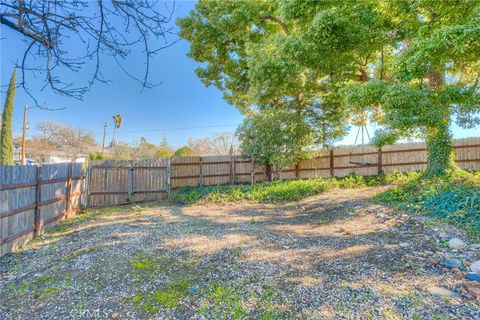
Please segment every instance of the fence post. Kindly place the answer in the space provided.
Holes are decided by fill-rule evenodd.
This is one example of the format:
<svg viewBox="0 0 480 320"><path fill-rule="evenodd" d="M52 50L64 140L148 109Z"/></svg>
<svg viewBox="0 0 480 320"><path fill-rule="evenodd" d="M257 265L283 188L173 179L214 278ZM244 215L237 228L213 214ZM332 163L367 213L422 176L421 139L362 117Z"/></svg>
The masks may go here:
<svg viewBox="0 0 480 320"><path fill-rule="evenodd" d="M42 178L43 168L40 164L37 168L37 186L35 215L34 222L35 224L35 228L34 232L35 236L36 236L40 235L42 227L42 215L41 211L42 201L41 191L42 187Z"/></svg>
<svg viewBox="0 0 480 320"><path fill-rule="evenodd" d="M88 164L86 168L84 167L82 171L85 175L84 178L82 194L83 204L83 208L87 208L88 206L89 188L91 172L92 169L91 164L89 161Z"/></svg>
<svg viewBox="0 0 480 320"><path fill-rule="evenodd" d="M133 172L134 168L132 166L132 161L129 161L128 171L127 180L127 190L128 194L127 198L127 202L131 202L132 201L133 185Z"/></svg>
<svg viewBox="0 0 480 320"><path fill-rule="evenodd" d="M383 172L383 163L382 148L379 148L378 151L378 161L377 159L378 165L378 174L382 174Z"/></svg>
<svg viewBox="0 0 480 320"><path fill-rule="evenodd" d="M171 160L172 159L168 158L166 172L166 185L167 193L170 194L171 192Z"/></svg>
<svg viewBox="0 0 480 320"><path fill-rule="evenodd" d="M231 155L230 172L230 184L235 184L235 173L236 175L235 168L235 156Z"/></svg>
<svg viewBox="0 0 480 320"><path fill-rule="evenodd" d="M202 187L203 185L203 157L199 157L199 187Z"/></svg>
<svg viewBox="0 0 480 320"><path fill-rule="evenodd" d="M331 177L334 177L334 150L332 149L330 149L330 173Z"/></svg>
<svg viewBox="0 0 480 320"><path fill-rule="evenodd" d="M255 183L255 177L256 171L255 173L256 169L255 166L255 162L252 158L252 164L251 179L251 184L254 185Z"/></svg>
<svg viewBox="0 0 480 320"><path fill-rule="evenodd" d="M66 196L66 208L65 217L68 218L71 211L71 188L72 180L73 166L72 162L68 162L67 177Z"/></svg>

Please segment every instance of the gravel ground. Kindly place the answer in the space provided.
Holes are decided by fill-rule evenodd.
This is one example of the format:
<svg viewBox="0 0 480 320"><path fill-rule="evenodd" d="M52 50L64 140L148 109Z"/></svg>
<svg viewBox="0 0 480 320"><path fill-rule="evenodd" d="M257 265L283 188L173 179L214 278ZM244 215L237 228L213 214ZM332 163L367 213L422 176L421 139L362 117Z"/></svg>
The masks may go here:
<svg viewBox="0 0 480 320"><path fill-rule="evenodd" d="M453 250L439 241L442 236L466 238L460 230L421 217L409 215L372 203L370 198L382 188L370 188L359 190L339 190L325 193L299 202L273 205L255 204L226 204L182 206L164 205L132 206L102 210L80 221L66 221L18 252L0 258L0 319L323 319L480 319L480 304L466 291L463 273L468 270L468 263L480 259L479 245L469 244L463 249ZM442 267L443 260L457 258L467 266L464 271Z"/></svg>

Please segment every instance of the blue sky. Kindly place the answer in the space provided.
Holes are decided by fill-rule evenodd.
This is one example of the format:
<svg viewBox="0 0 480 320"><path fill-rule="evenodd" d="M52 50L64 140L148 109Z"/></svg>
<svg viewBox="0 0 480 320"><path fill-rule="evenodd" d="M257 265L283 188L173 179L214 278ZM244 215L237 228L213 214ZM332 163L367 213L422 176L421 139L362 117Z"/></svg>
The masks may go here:
<svg viewBox="0 0 480 320"><path fill-rule="evenodd" d="M35 109L29 110L28 121L31 128L28 132L29 136L36 134L34 126L37 121L50 119L71 126L84 128L95 133L96 138L100 141L103 130L103 121L111 121L112 115L119 113L124 117L124 124L118 133L118 139L133 143L137 141L143 136L153 143L161 143L164 133L171 144L178 147L186 144L187 139L205 137L217 132L234 131L243 118L235 108L223 101L221 93L214 87L206 88L194 74L194 70L198 64L187 57L189 46L188 42L182 40L173 46L159 52L152 62L151 68L152 82L163 82L159 87L141 90L140 85L126 76L114 62L106 58L102 66L106 77L114 82L107 85L100 83L95 84L82 101L56 95L47 89L41 91L42 84L31 77L31 86L39 100L51 106L66 106L64 110L54 112ZM18 34L1 25L1 86L8 84L14 62L22 56L25 46ZM19 136L21 132L22 114L23 105L33 102L21 89L16 94L14 118L14 135ZM124 65L132 70L140 70L143 54L134 51ZM177 18L186 15L194 6L194 2L181 1L177 3ZM92 73L86 69L74 74L65 74L66 77L72 77L77 82L87 82ZM474 129L464 130L454 126L453 131L456 138L479 135ZM343 143L353 143L354 131L344 139ZM78 44L68 43L68 49L74 52ZM107 142L112 130L112 124L107 128ZM3 92L1 97L2 109L5 98Z"/></svg>

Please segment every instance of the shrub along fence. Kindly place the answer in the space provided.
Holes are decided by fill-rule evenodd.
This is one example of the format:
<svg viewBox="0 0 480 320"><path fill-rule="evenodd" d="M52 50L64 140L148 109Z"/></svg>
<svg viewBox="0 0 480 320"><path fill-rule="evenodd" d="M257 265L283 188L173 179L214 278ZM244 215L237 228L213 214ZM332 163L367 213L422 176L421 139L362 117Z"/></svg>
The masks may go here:
<svg viewBox="0 0 480 320"><path fill-rule="evenodd" d="M164 199L171 190L186 186L193 187L224 184L255 183L267 180L273 172L249 159L237 156L204 156L154 160L126 161L91 161L88 167L75 163L54 164L37 167L29 166L0 166L0 256L27 242L33 235L41 233L45 227L73 214L81 208L115 205ZM401 171L416 171L425 168L428 161L424 143L409 143L389 146L380 150L369 146L359 149L345 147L322 151L317 157L300 161L297 165L293 165L283 169L279 174L279 179L303 179L319 177L342 177L353 173L359 175L374 175L382 172ZM480 138L456 139L454 149L457 162L463 169L480 171Z"/></svg>

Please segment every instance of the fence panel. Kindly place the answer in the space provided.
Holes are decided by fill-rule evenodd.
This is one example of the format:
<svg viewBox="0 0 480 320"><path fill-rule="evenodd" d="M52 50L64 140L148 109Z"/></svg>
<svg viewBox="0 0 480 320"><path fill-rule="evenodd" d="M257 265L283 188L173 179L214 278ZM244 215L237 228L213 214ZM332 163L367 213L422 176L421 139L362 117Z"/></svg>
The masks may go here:
<svg viewBox="0 0 480 320"><path fill-rule="evenodd" d="M81 197L83 186L83 164L63 163L59 164L45 165L40 167L32 166L0 166L0 256L7 253L24 244L32 238L35 233L40 235L47 225L51 225L80 209L79 201L73 204L72 199ZM76 186L72 187L72 181L76 181Z"/></svg>
<svg viewBox="0 0 480 320"><path fill-rule="evenodd" d="M95 160L90 163L88 175L88 190L87 207L95 207L113 205L124 204L129 202L128 195L128 177L131 161L127 160Z"/></svg>
<svg viewBox="0 0 480 320"><path fill-rule="evenodd" d="M29 241L33 237L34 231L34 226L36 202L36 190L37 168L32 166L25 167L17 166L0 166L0 256L9 252Z"/></svg>
<svg viewBox="0 0 480 320"><path fill-rule="evenodd" d="M459 139L454 141L454 150L457 162L462 169L476 171L480 171L480 138L468 138L466 139Z"/></svg>
<svg viewBox="0 0 480 320"><path fill-rule="evenodd" d="M133 161L132 164L132 175L130 191L132 195L131 198L131 202L138 202L158 200L166 197L168 189L168 182L167 171L169 163L169 159L162 159L158 160L146 159L147 160Z"/></svg>
<svg viewBox="0 0 480 320"><path fill-rule="evenodd" d="M100 160L92 161L89 168L88 179L88 194L87 205L90 207L96 207L125 204L133 202L151 201L163 198L167 192L168 182L167 171L169 160L165 159L157 160L148 159L139 161L121 160Z"/></svg>
<svg viewBox="0 0 480 320"><path fill-rule="evenodd" d="M320 177L326 178L331 176L330 169L330 154L329 150L322 150L315 158L309 159L301 160L298 165L298 174L300 179L304 179Z"/></svg>
<svg viewBox="0 0 480 320"><path fill-rule="evenodd" d="M178 157L176 158L172 158L171 163L171 179L172 189L175 189L179 187L190 186L192 187L200 185L201 177L201 157Z"/></svg>

